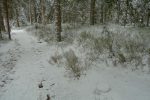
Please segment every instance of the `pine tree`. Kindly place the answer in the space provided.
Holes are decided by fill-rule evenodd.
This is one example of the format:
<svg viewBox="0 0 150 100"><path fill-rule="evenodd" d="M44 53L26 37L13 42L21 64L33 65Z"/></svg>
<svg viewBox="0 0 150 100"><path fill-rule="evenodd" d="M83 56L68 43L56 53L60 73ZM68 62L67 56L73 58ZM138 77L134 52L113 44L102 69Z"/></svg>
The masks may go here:
<svg viewBox="0 0 150 100"><path fill-rule="evenodd" d="M91 0L91 5L90 10L91 8L90 13L90 24L93 25L95 24L95 4L96 0Z"/></svg>
<svg viewBox="0 0 150 100"><path fill-rule="evenodd" d="M9 13L8 6L9 0L4 0L3 5L4 3L5 16L7 26L6 26L8 34L9 39L11 40L10 27L9 23L10 25L9 20Z"/></svg>
<svg viewBox="0 0 150 100"><path fill-rule="evenodd" d="M61 11L60 4L60 0L56 0L54 1L55 9L55 29L57 37L57 41L60 42L61 42Z"/></svg>

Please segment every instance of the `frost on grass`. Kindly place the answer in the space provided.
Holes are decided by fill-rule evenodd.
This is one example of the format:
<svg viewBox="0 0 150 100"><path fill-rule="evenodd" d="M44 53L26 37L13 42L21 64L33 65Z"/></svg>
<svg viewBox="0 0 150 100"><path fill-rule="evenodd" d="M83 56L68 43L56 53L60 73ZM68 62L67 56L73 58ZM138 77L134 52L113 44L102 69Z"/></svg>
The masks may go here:
<svg viewBox="0 0 150 100"><path fill-rule="evenodd" d="M49 62L51 64L60 64L62 59L62 55L59 54L59 52L55 52L54 55L51 56Z"/></svg>
<svg viewBox="0 0 150 100"><path fill-rule="evenodd" d="M143 34L142 37L140 33L135 33L137 34L132 33L117 31L110 31L109 28L105 27L104 27L102 31L97 35L94 35L96 34L91 32L93 31L86 31L80 32L79 36L77 37L77 41L80 47L81 44L84 48L85 48L91 51L90 55L91 54L97 55L97 59L101 58L104 59L110 59L110 57L113 61L113 63L116 67L117 64L127 64L135 66L130 69L138 69L140 66L141 68L143 67L143 63L142 60L145 55L148 55L149 45L148 47L147 41L150 41L147 39L147 35L144 36ZM103 58L103 56L100 55L105 55L105 58Z"/></svg>
<svg viewBox="0 0 150 100"><path fill-rule="evenodd" d="M125 66L131 69L132 70L140 70L145 68L150 69L150 65L148 62L148 57L145 56L149 56L149 49L150 51L148 44L150 42L148 37L150 37L148 34L142 34L138 32L134 32L124 31L119 31L115 29L107 27L104 26L102 29L97 27L85 28L77 30L73 30L71 29L65 30L65 32L69 32L73 35L72 36L70 35L72 40L71 45L69 44L65 46L67 47L61 47L64 49L62 54L57 53L52 56L51 57L51 61L57 64L62 64L66 66L71 72L78 76L78 74L83 68L84 67L86 69L92 67L92 64L96 63L105 62L106 62L107 65L112 66ZM70 38L69 35L64 35L66 39ZM67 48L72 48L69 50L65 49ZM65 41L61 42L64 43L64 42ZM146 62L143 61L147 60L146 61Z"/></svg>
<svg viewBox="0 0 150 100"><path fill-rule="evenodd" d="M38 41L43 40L47 42L47 43L51 43L56 42L56 36L55 32L54 28L55 29L53 24L44 25L40 24L36 24L32 26L31 26L26 29L29 33L30 32L40 40ZM73 42L74 35L75 34L70 31L66 31L69 30L73 29L71 28L73 27L68 25L64 24L66 25L62 25L63 29L63 32L61 34L62 41L66 43L67 44L69 44Z"/></svg>
<svg viewBox="0 0 150 100"><path fill-rule="evenodd" d="M81 70L80 66L81 66L79 63L79 59L76 55L74 51L71 49L68 50L60 54L58 51L56 54L56 51L54 55L50 57L49 63L52 64L57 64L58 66L62 65L60 66L67 66L64 68L67 68L65 69L71 72L71 75L72 73L74 77L79 78L81 74Z"/></svg>
<svg viewBox="0 0 150 100"><path fill-rule="evenodd" d="M81 69L79 63L79 61L77 60L79 60L77 56L75 55L74 51L70 49L69 51L65 52L64 56L66 61L65 62L67 69L71 71L77 79L78 78L79 78L81 74Z"/></svg>

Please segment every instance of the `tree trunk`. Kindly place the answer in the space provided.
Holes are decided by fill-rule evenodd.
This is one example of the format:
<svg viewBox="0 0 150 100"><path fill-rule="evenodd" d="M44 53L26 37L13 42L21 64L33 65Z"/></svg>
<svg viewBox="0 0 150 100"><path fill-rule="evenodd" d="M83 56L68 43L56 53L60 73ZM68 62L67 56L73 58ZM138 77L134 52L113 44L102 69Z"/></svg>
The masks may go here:
<svg viewBox="0 0 150 100"><path fill-rule="evenodd" d="M2 16L2 2L0 0L0 23L4 22L3 21ZM2 33L1 32L2 28L2 24L0 24L0 41L2 38Z"/></svg>
<svg viewBox="0 0 150 100"><path fill-rule="evenodd" d="M46 24L45 19L45 8L46 10L45 5L45 0L41 0L41 14L42 20L42 24Z"/></svg>
<svg viewBox="0 0 150 100"><path fill-rule="evenodd" d="M0 23L4 22L3 21L2 16L2 12L1 7L2 9L1 3L0 1ZM2 24L0 24L0 41L2 38L2 32L1 34L2 28Z"/></svg>
<svg viewBox="0 0 150 100"><path fill-rule="evenodd" d="M103 5L105 5L104 10L104 23L106 23L107 19L107 12L106 3Z"/></svg>
<svg viewBox="0 0 150 100"><path fill-rule="evenodd" d="M149 22L150 16L150 9L148 10L147 21L147 28L149 26Z"/></svg>
<svg viewBox="0 0 150 100"><path fill-rule="evenodd" d="M1 27L0 28L0 40L2 40L2 38Z"/></svg>
<svg viewBox="0 0 150 100"><path fill-rule="evenodd" d="M124 1L127 3L125 3L126 5L125 13L124 26L127 24L128 20L128 16L129 4L129 0Z"/></svg>
<svg viewBox="0 0 150 100"><path fill-rule="evenodd" d="M104 7L102 3L101 6L101 17L100 21L102 24L104 20L104 16L103 9Z"/></svg>
<svg viewBox="0 0 150 100"><path fill-rule="evenodd" d="M61 11L60 4L60 0L56 0L54 1L55 5L55 29L57 36L57 41L60 42L61 42Z"/></svg>
<svg viewBox="0 0 150 100"><path fill-rule="evenodd" d="M1 19L2 17L1 24L1 31L6 31L4 23L3 11L2 14Z"/></svg>
<svg viewBox="0 0 150 100"><path fill-rule="evenodd" d="M19 15L18 8L16 8L16 17L17 27L20 27L19 20Z"/></svg>
<svg viewBox="0 0 150 100"><path fill-rule="evenodd" d="M0 22L1 24L0 23L1 31L7 31L5 30L4 21L4 1L2 0L0 2L0 15L1 13L0 18Z"/></svg>
<svg viewBox="0 0 150 100"><path fill-rule="evenodd" d="M91 6L90 10L91 8L90 13L90 25L94 25L95 23L95 6L96 0L91 0Z"/></svg>
<svg viewBox="0 0 150 100"><path fill-rule="evenodd" d="M116 22L119 23L120 21L120 0L118 0L117 5L117 18Z"/></svg>
<svg viewBox="0 0 150 100"><path fill-rule="evenodd" d="M31 25L32 23L32 0L29 0L29 21Z"/></svg>
<svg viewBox="0 0 150 100"><path fill-rule="evenodd" d="M7 27L7 30L10 41L11 40L10 27L9 22L9 18L8 5L8 0L4 0L4 4L5 14Z"/></svg>
<svg viewBox="0 0 150 100"><path fill-rule="evenodd" d="M36 9L37 11L36 4L36 0L33 0L33 5L34 17L34 21L36 24L37 20L37 13Z"/></svg>

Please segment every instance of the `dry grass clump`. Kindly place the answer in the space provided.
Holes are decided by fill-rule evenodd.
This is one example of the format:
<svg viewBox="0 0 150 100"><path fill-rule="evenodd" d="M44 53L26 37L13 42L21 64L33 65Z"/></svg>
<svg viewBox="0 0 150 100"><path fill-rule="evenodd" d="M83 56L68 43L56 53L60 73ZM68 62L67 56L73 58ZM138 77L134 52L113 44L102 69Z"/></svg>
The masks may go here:
<svg viewBox="0 0 150 100"><path fill-rule="evenodd" d="M68 50L70 51L65 52L64 56L66 61L65 63L68 70L71 70L69 71L73 72L74 76L78 78L81 76L81 69L79 65L79 63L78 59L79 61L78 57L77 57L72 49Z"/></svg>

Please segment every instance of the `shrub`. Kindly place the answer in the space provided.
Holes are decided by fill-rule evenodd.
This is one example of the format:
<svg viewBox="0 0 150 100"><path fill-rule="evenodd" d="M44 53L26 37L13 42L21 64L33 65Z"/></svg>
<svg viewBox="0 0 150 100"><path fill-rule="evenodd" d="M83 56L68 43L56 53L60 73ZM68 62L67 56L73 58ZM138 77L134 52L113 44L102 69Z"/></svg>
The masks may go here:
<svg viewBox="0 0 150 100"><path fill-rule="evenodd" d="M50 58L49 63L52 63L50 64L54 63L59 64L62 58L62 56L57 53L59 52L55 52L55 53L52 57L51 55L51 60Z"/></svg>
<svg viewBox="0 0 150 100"><path fill-rule="evenodd" d="M118 53L118 59L120 63L125 63L126 61L126 59L123 53Z"/></svg>
<svg viewBox="0 0 150 100"><path fill-rule="evenodd" d="M73 32L62 32L62 41L63 41L68 44L74 43L73 42L75 37Z"/></svg>
<svg viewBox="0 0 150 100"><path fill-rule="evenodd" d="M99 38L95 38L94 41L94 45L93 46L94 50L99 51L97 52L101 53L105 50L107 50L111 52L112 50L112 42L113 44L112 38L111 38L97 37Z"/></svg>
<svg viewBox="0 0 150 100"><path fill-rule="evenodd" d="M64 56L66 60L66 65L67 69L68 69L73 72L74 76L78 78L79 78L81 74L81 70L79 66L78 57L77 57L72 49L68 50L70 51L65 52Z"/></svg>
<svg viewBox="0 0 150 100"><path fill-rule="evenodd" d="M91 40L94 38L93 35L89 34L91 33L89 32L84 31L80 33L78 38L78 42L81 43L85 43L87 39L88 41L88 39Z"/></svg>

